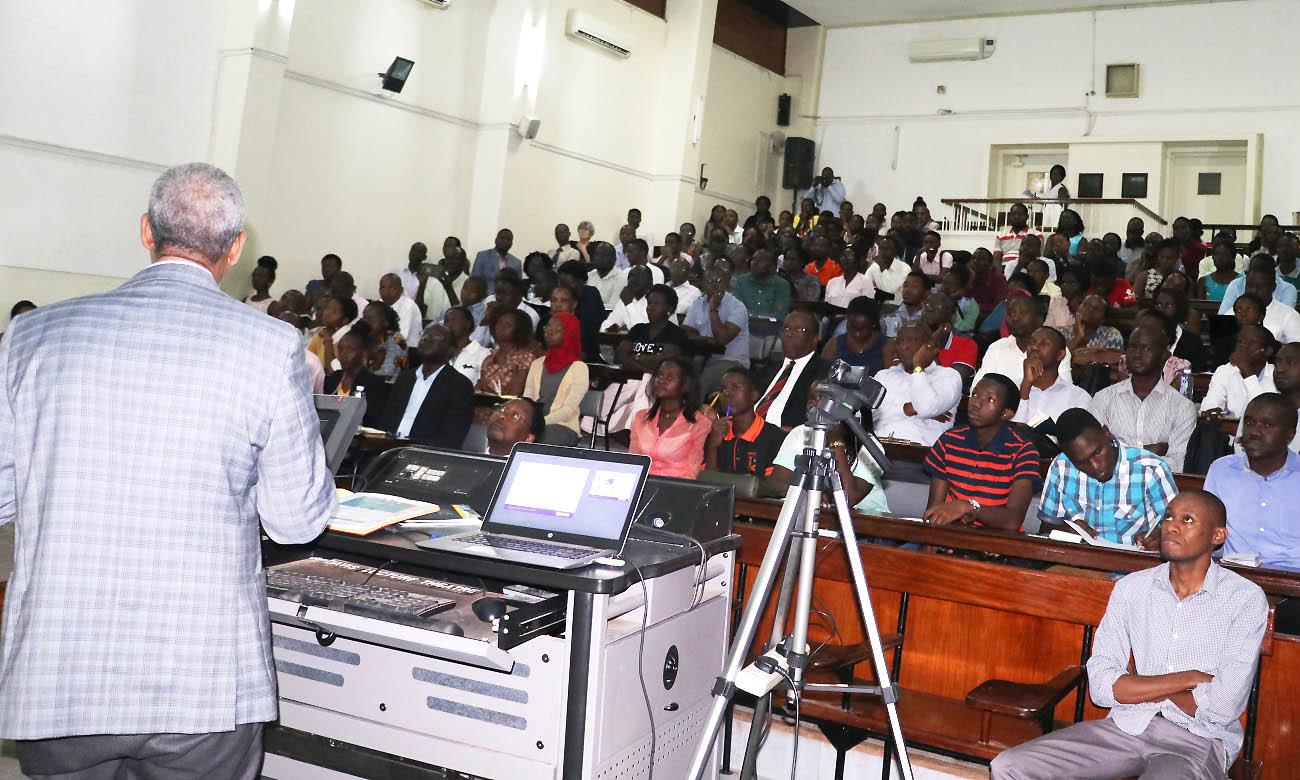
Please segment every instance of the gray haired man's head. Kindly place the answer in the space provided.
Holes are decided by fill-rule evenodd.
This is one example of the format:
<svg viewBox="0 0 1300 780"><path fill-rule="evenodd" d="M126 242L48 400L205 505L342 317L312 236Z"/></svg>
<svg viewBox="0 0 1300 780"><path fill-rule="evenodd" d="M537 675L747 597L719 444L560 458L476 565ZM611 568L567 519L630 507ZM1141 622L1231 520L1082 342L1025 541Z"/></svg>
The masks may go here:
<svg viewBox="0 0 1300 780"><path fill-rule="evenodd" d="M209 266L217 266L228 260L222 273L239 258L237 251L232 259L227 257L238 241L241 250L245 208L243 195L237 183L225 172L208 163L189 163L170 168L162 173L153 185L145 218L151 239L145 242L155 257L171 255L202 262Z"/></svg>

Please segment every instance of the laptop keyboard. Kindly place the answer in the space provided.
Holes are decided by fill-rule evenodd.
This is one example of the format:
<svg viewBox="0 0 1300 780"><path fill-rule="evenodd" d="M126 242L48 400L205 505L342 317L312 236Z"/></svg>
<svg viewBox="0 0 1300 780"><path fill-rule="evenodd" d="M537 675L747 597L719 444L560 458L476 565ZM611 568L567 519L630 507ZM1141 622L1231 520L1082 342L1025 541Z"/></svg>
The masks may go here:
<svg viewBox="0 0 1300 780"><path fill-rule="evenodd" d="M534 553L568 559L576 559L599 553L597 549L567 546L551 543L498 535L480 533L459 538L458 541L468 544L523 552Z"/></svg>
<svg viewBox="0 0 1300 780"><path fill-rule="evenodd" d="M456 605L454 600L366 583L353 583L306 573L272 568L266 571L267 590L270 595L290 601L382 618L394 616L425 617Z"/></svg>

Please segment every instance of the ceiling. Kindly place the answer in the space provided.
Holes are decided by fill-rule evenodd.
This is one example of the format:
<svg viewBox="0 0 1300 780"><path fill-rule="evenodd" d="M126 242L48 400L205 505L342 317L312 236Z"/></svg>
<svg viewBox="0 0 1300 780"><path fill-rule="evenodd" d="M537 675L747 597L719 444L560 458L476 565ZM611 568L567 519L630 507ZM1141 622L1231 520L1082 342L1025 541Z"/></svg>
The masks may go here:
<svg viewBox="0 0 1300 780"><path fill-rule="evenodd" d="M1012 2L1005 0L785 0L790 6L824 26L840 26L878 24L1001 15L1019 15L1031 13L1090 10L1139 5L1171 5L1205 0L1095 0L1019 0Z"/></svg>

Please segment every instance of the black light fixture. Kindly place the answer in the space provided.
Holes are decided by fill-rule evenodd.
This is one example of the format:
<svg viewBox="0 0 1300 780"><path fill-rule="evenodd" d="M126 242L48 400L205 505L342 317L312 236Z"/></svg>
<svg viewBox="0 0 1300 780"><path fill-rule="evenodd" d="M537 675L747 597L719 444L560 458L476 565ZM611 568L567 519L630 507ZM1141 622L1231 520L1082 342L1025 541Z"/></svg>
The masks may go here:
<svg viewBox="0 0 1300 780"><path fill-rule="evenodd" d="M401 92L415 63L411 60L398 56L392 62L386 72L377 74L383 78L382 89L397 93Z"/></svg>

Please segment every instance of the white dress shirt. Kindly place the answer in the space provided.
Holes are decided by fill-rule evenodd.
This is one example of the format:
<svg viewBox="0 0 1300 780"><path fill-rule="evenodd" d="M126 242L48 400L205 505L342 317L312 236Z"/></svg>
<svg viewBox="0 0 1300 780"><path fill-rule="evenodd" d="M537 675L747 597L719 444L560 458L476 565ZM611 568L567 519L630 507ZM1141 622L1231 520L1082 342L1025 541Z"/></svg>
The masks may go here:
<svg viewBox="0 0 1300 780"><path fill-rule="evenodd" d="M1224 410L1233 417L1241 418L1248 403L1256 396L1266 392L1277 392L1273 380L1273 364L1266 364L1258 376L1243 378L1239 369L1230 363L1218 367L1213 373L1209 387L1200 407L1202 411L1217 408Z"/></svg>
<svg viewBox="0 0 1300 780"><path fill-rule="evenodd" d="M653 263L648 262L643 266L649 269L652 275L652 284L663 284L665 279L664 271L661 267ZM625 270L626 273L631 270L632 266L630 264Z"/></svg>
<svg viewBox="0 0 1300 780"><path fill-rule="evenodd" d="M1166 382L1159 381L1145 399L1139 399L1132 388L1132 379L1130 378L1098 391L1091 404L1090 410L1099 423L1106 426L1124 445L1141 448L1149 444L1167 443L1168 450L1164 458L1172 471L1182 472L1188 443L1195 426L1197 414L1195 405Z"/></svg>
<svg viewBox="0 0 1300 780"><path fill-rule="evenodd" d="M1264 327L1269 330L1280 344L1286 344L1291 342L1300 341L1300 314L1292 307L1274 299L1266 307L1263 323Z"/></svg>
<svg viewBox="0 0 1300 780"><path fill-rule="evenodd" d="M1067 381L1063 380L1058 376L1056 382L1044 390L1031 385L1029 398L1020 400L1017 411L1012 421L1034 426L1046 419L1056 420L1064 410L1074 408L1087 409L1091 406L1092 398L1086 391Z"/></svg>
<svg viewBox="0 0 1300 780"><path fill-rule="evenodd" d="M477 342L486 347L493 348L497 346L490 329L485 323L477 326L470 336L471 340ZM540 316L533 307L525 303L521 302L516 308L524 313L529 317L534 332L540 323ZM483 303L489 303L495 300L494 296L489 296Z"/></svg>
<svg viewBox="0 0 1300 780"><path fill-rule="evenodd" d="M452 367L471 381L471 383L476 385L480 376L482 364L491 351L471 338L468 344L454 357L449 362Z"/></svg>
<svg viewBox="0 0 1300 780"><path fill-rule="evenodd" d="M563 263L576 260L581 260L581 255L579 251L569 244L558 246L550 252L550 257L554 268L559 268ZM616 265L618 252L616 251ZM622 247L616 247L617 250Z"/></svg>
<svg viewBox="0 0 1300 780"><path fill-rule="evenodd" d="M743 242L743 228L738 225L731 233L729 237L729 243L735 246Z"/></svg>
<svg viewBox="0 0 1300 780"><path fill-rule="evenodd" d="M703 293L700 289L688 281L678 286L671 286L677 296L677 305L675 313L678 317L684 317L687 312L695 301Z"/></svg>
<svg viewBox="0 0 1300 780"><path fill-rule="evenodd" d="M638 299L634 298L630 304L624 304L622 300L618 300L613 310L601 324L600 329L607 330L614 325L620 325L624 332L630 330L634 325L648 323L647 306L647 295Z"/></svg>
<svg viewBox="0 0 1300 780"><path fill-rule="evenodd" d="M653 251L653 247L655 246L654 233L643 226L639 226L635 231L635 237L646 242L647 246Z"/></svg>
<svg viewBox="0 0 1300 780"><path fill-rule="evenodd" d="M315 353L304 350L308 373L311 380L314 394L322 394L326 375L320 359Z"/></svg>
<svg viewBox="0 0 1300 780"><path fill-rule="evenodd" d="M901 289L906 278L913 270L909 265L895 257L888 270L882 269L879 264L873 263L864 274L875 289L895 295L896 298L900 296Z"/></svg>
<svg viewBox="0 0 1300 780"><path fill-rule="evenodd" d="M1019 348L1015 336L1007 336L990 345L972 382L972 387L982 379L986 374L993 373L1001 374L1009 378L1018 388L1023 380L1023 363L1027 355ZM1067 348L1065 355L1058 369L1059 378L1066 382L1072 382L1072 375L1070 370L1071 354Z"/></svg>
<svg viewBox="0 0 1300 780"><path fill-rule="evenodd" d="M435 369L432 374L425 378L423 366L417 367L415 373L415 381L403 416L397 430L397 438L408 439L412 426L433 383L445 366L445 364Z"/></svg>
<svg viewBox="0 0 1300 780"><path fill-rule="evenodd" d="M785 384L771 404L764 418L768 422L777 426L781 426L782 414L796 383L816 352L815 349L801 358L785 360L767 387L763 388L760 394L761 400L779 380L787 365L794 363L793 367Z"/></svg>
<svg viewBox="0 0 1300 780"><path fill-rule="evenodd" d="M418 291L419 283L416 273L410 270L408 266L404 265L393 269L389 272L399 277L403 288L402 296L413 301Z"/></svg>
<svg viewBox="0 0 1300 780"><path fill-rule="evenodd" d="M900 363L877 372L875 378L887 391L881 407L873 412L874 431L877 435L914 442L931 447L943 433L952 427L957 407L962 395L962 378L956 370L933 363L921 373L908 372ZM946 423L932 418L946 413L953 415ZM915 413L909 416L905 413L904 406L910 403Z"/></svg>
<svg viewBox="0 0 1300 780"><path fill-rule="evenodd" d="M857 297L863 296L874 298L875 288L868 276L862 273L857 273L847 284L843 275L832 278L827 284L825 292L825 301L832 305L847 308L850 301Z"/></svg>
<svg viewBox="0 0 1300 780"><path fill-rule="evenodd" d="M399 318L399 332L406 341L408 346L413 347L418 344L423 328L422 318L418 306L414 300L402 294L391 306Z"/></svg>
<svg viewBox="0 0 1300 780"><path fill-rule="evenodd" d="M606 310L611 310L618 301L620 293L626 285L626 271L615 267L604 277L594 270L588 273L587 284L599 291Z"/></svg>

